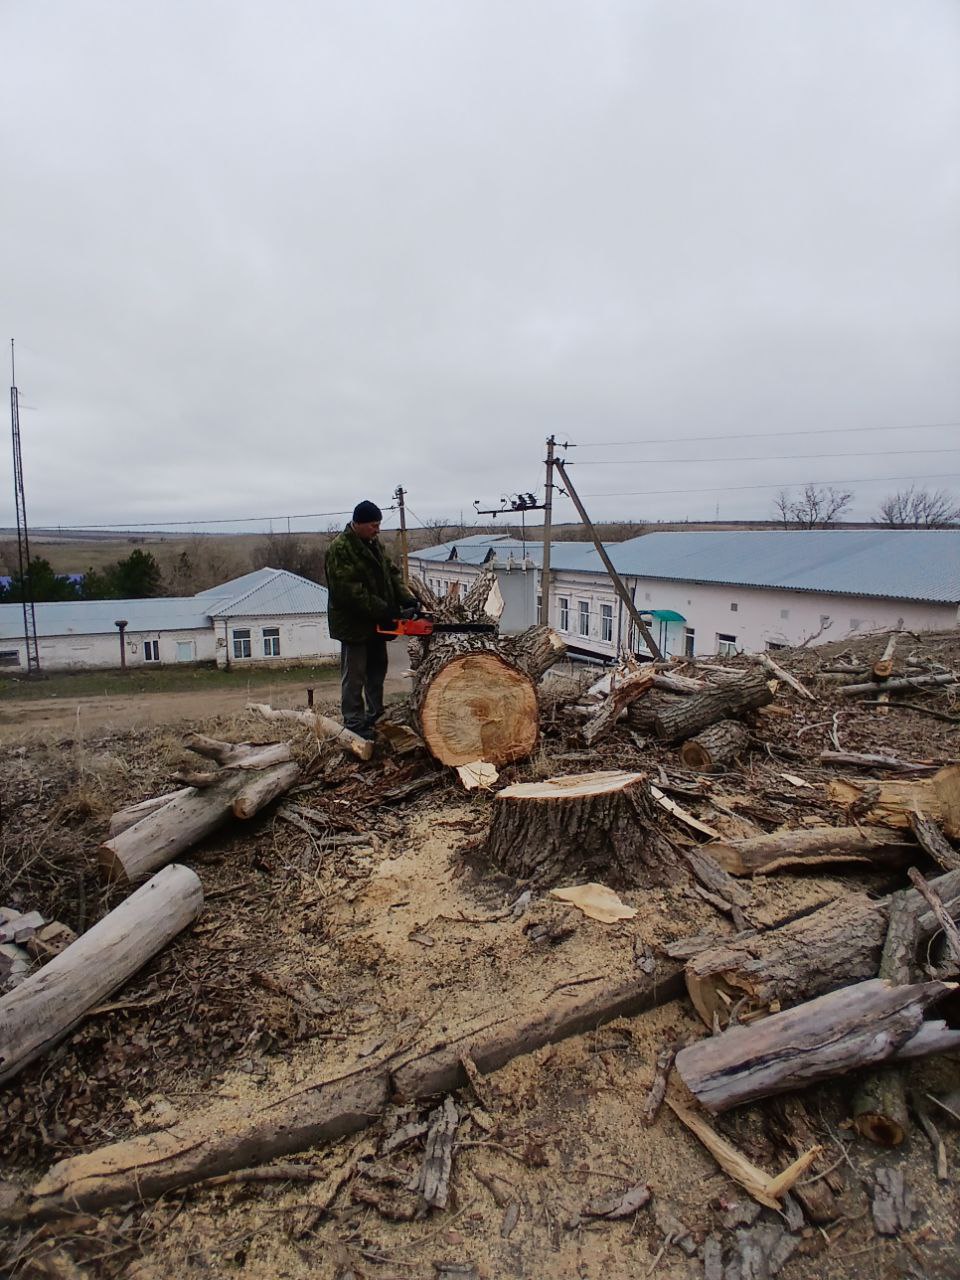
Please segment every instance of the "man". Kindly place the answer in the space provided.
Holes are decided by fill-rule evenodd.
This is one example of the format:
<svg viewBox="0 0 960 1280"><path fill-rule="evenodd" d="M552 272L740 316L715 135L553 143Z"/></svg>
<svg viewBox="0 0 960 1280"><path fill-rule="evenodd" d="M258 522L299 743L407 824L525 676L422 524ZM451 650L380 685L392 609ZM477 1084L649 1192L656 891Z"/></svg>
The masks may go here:
<svg viewBox="0 0 960 1280"><path fill-rule="evenodd" d="M329 593L329 625L331 637L341 641L341 706L345 726L371 741L374 737L372 725L383 714L383 692L387 666L386 637L377 633L376 626L391 627L400 616L415 617L419 603L404 585L399 571L391 561L378 537L383 513L373 502L364 500L354 508L352 520L330 546L326 556L326 574Z"/></svg>

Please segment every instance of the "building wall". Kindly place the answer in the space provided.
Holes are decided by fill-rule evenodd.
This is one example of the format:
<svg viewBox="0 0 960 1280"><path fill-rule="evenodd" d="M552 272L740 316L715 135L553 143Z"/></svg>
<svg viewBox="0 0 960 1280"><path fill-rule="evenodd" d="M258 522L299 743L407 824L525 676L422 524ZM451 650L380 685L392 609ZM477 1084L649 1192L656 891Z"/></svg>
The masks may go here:
<svg viewBox="0 0 960 1280"><path fill-rule="evenodd" d="M131 668L190 662L212 661L214 657L214 640L212 630L186 630L175 631L125 632L125 662ZM118 669L120 665L119 633L109 634L73 635L38 638L38 647L41 671L63 671L89 669ZM18 649L19 666L4 664L3 670L25 671L27 666L24 640L17 642L1 641L0 648L4 651ZM160 661L147 660L146 641L157 643ZM190 657L179 646L190 646Z"/></svg>
<svg viewBox="0 0 960 1280"><path fill-rule="evenodd" d="M255 667L286 666L298 663L310 664L339 657L340 646L338 641L330 639L327 615L290 615L275 617L262 616L253 618L234 617L215 620L216 641L215 650L218 665L225 667ZM264 631L278 632L276 636L264 637ZM250 632L246 638L236 633ZM271 651L279 647L278 655ZM244 652L249 645L249 656Z"/></svg>
<svg viewBox="0 0 960 1280"><path fill-rule="evenodd" d="M666 654L684 654L687 629L693 629L693 651L699 655L717 654L721 636L733 636L736 649L756 653L772 645L822 644L856 633L888 630L901 626L909 630L946 630L960 625L960 612L955 605L879 599L835 594L766 589L627 577L625 581L640 611L671 610L683 615L685 622L652 623L653 636ZM571 647L604 658L615 658L621 644L628 644L630 619L606 575L559 569L552 574L551 622ZM505 610L502 630L517 632L537 621L536 605L540 572L497 567L497 578L509 610ZM414 571L441 593L457 581L465 592L483 568L456 561L418 561ZM603 640L603 605L612 610L612 640ZM579 601L587 602L588 635L580 634ZM561 599L569 600L567 626L562 626ZM523 592L513 593L513 585L524 579L529 584Z"/></svg>

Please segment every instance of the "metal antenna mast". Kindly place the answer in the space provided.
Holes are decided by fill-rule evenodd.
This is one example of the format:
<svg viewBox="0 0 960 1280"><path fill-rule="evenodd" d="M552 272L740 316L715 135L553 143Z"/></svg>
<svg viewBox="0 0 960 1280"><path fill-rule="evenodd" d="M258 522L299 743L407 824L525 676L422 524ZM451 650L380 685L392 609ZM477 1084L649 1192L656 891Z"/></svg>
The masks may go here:
<svg viewBox="0 0 960 1280"><path fill-rule="evenodd" d="M18 393L15 376L14 339L11 338L11 390L10 394L15 498L18 545L19 572L21 588L28 675L39 675L40 667L31 571L18 412Z"/></svg>

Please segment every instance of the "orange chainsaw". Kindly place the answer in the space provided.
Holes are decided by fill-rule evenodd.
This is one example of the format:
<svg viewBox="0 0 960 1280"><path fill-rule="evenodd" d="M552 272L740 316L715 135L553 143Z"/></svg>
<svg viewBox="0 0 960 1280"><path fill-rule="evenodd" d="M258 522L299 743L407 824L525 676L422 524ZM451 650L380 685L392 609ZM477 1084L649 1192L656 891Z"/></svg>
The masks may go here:
<svg viewBox="0 0 960 1280"><path fill-rule="evenodd" d="M494 634L497 630L496 624L488 623L438 623L426 617L399 618L394 621L393 627L382 627L378 625L376 629L378 634L394 636L421 637L444 633L461 633Z"/></svg>

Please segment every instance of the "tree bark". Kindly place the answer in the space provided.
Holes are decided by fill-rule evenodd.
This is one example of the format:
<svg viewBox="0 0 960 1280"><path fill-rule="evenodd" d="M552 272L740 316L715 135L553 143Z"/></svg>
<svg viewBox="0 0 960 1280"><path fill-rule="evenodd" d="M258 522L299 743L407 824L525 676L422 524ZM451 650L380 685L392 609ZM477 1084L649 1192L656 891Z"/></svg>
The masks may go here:
<svg viewBox="0 0 960 1280"><path fill-rule="evenodd" d="M651 975L635 974L587 994L576 988L557 993L555 989L533 993L525 1010L506 1016L487 1015L455 1037L415 1049L398 1061L389 1057L324 1081L306 1084L291 1094L262 1103L255 1099L191 1117L168 1130L132 1138L58 1163L33 1187L26 1208L30 1217L36 1219L153 1197L207 1178L286 1156L374 1124L392 1096L414 1101L463 1087L468 1081L461 1059L468 1055L483 1074L495 1071L519 1055L584 1032L612 1019L634 1015L678 997L683 987L676 965Z"/></svg>
<svg viewBox="0 0 960 1280"><path fill-rule="evenodd" d="M816 868L824 864L853 863L871 866L900 868L917 855L916 845L896 832L883 828L825 827L782 829L757 836L711 843L702 847L728 872L738 876L775 873L788 869Z"/></svg>
<svg viewBox="0 0 960 1280"><path fill-rule="evenodd" d="M713 1114L778 1093L790 1091L863 1066L892 1058L921 1028L924 1009L953 988L955 984L934 982L899 987L877 978L839 989L785 1012L774 1014L748 1026L736 1026L680 1050L676 1060L676 1070L695 1097Z"/></svg>
<svg viewBox="0 0 960 1280"><path fill-rule="evenodd" d="M727 719L758 708L772 701L773 696L761 672L751 672L740 682L727 684L719 688L686 697L659 713L654 723L655 734L661 740L671 742L689 738L719 720Z"/></svg>
<svg viewBox="0 0 960 1280"><path fill-rule="evenodd" d="M611 690L605 701L583 728L582 735L587 746L592 746L596 740L610 729L626 707L648 694L652 686L654 674L651 670L641 670L630 674L616 684Z"/></svg>
<svg viewBox="0 0 960 1280"><path fill-rule="evenodd" d="M287 762L265 770L245 783L233 798L232 809L234 816L240 819L249 819L279 795L287 791L297 780L300 774L300 766L295 762Z"/></svg>
<svg viewBox="0 0 960 1280"><path fill-rule="evenodd" d="M677 878L674 857L660 837L645 775L620 771L602 771L509 786L495 795L484 854L495 867L516 878L547 887L563 881L597 879L616 888Z"/></svg>
<svg viewBox="0 0 960 1280"><path fill-rule="evenodd" d="M539 708L536 685L543 672L564 655L565 645L549 627L535 627L516 637L499 637L470 633L437 633L432 636L416 668L412 700L424 742L432 755L443 763L456 766L480 760L499 766L531 755L539 739Z"/></svg>
<svg viewBox="0 0 960 1280"><path fill-rule="evenodd" d="M868 813L859 815L863 820L899 828L910 828L912 814L918 810L939 822L948 837L960 840L960 765L951 765L941 769L934 776L917 779L884 781L875 784L865 780L837 779L828 784L828 798L839 807L847 807L859 800L867 789L875 785L879 787L879 795L872 804Z"/></svg>
<svg viewBox="0 0 960 1280"><path fill-rule="evenodd" d="M163 807L168 803L174 800L183 798L192 792L192 787L184 788L144 800L114 813L111 817L109 825L109 836L112 837L132 826L145 817Z"/></svg>
<svg viewBox="0 0 960 1280"><path fill-rule="evenodd" d="M692 957L686 965L687 990L695 1007L707 1025L712 1027L714 1012L724 1019L729 1005L745 997L748 1007L762 1009L799 1003L834 989L876 976L886 936L891 899L875 901L862 894L845 896L789 924L752 937L730 941ZM950 872L932 882L952 916L960 912L960 872ZM940 927L932 912L923 912L919 924L919 943L922 948ZM915 889L906 892L911 904L920 900Z"/></svg>
<svg viewBox="0 0 960 1280"><path fill-rule="evenodd" d="M51 1049L82 1020L86 1012L119 987L196 917L203 902L202 886L194 871L176 864L165 868L54 958L0 1000L0 1083L10 1079L29 1063Z"/></svg>
<svg viewBox="0 0 960 1280"><path fill-rule="evenodd" d="M688 768L710 773L737 756L746 748L750 738L748 730L738 721L726 719L715 723L684 743L680 752L681 760Z"/></svg>
<svg viewBox="0 0 960 1280"><path fill-rule="evenodd" d="M687 700L685 696L677 696L667 693L657 692L655 683L654 691L640 700L629 705L625 714L625 719L630 728L646 734L654 733L657 716L677 704Z"/></svg>

